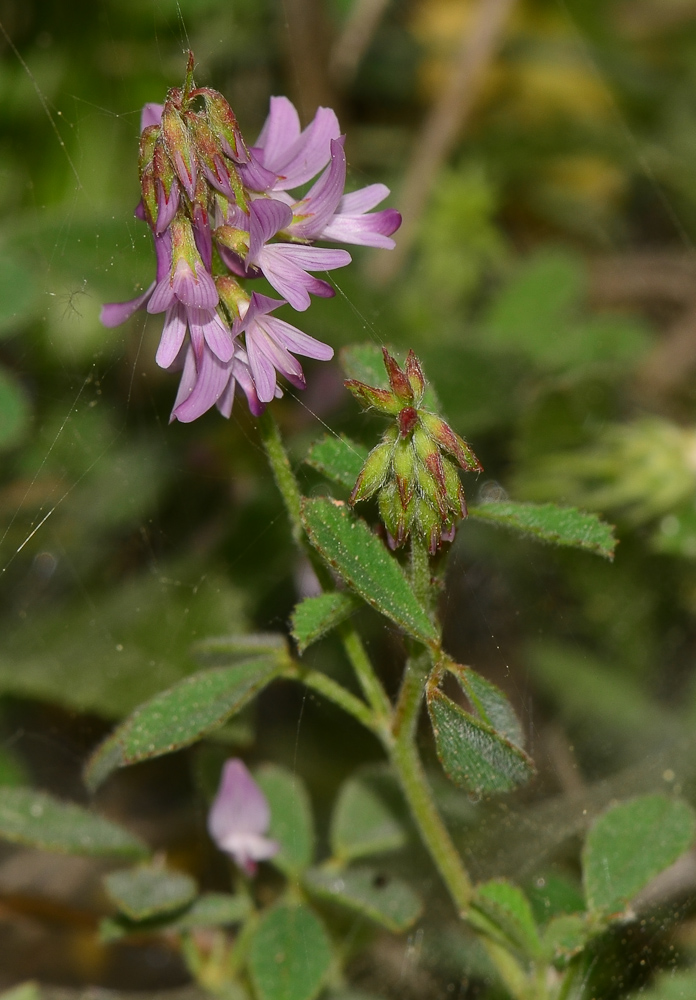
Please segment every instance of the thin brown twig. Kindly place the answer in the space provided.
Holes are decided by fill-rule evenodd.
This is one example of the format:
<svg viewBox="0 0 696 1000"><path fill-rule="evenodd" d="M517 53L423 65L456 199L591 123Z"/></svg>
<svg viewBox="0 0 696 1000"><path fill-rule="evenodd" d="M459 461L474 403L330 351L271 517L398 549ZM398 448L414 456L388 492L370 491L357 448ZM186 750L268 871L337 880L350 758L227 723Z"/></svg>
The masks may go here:
<svg viewBox="0 0 696 1000"><path fill-rule="evenodd" d="M328 54L330 50L330 29L328 24L323 0L283 0L283 9L285 16L286 46L295 86L297 102L302 120L307 123L319 105L337 109L337 102L328 73Z"/></svg>
<svg viewBox="0 0 696 1000"><path fill-rule="evenodd" d="M377 281L386 282L396 275L404 262L416 235L419 223L440 170L458 138L474 106L487 70L500 44L508 16L515 0L481 0L473 26L468 25L462 36L448 83L431 109L416 140L398 203L404 221L396 237L396 248L392 253L383 255L375 262L372 273Z"/></svg>
<svg viewBox="0 0 696 1000"><path fill-rule="evenodd" d="M329 74L334 83L341 88L347 87L353 79L362 58L369 47L390 0L355 0L344 26L331 51L329 61Z"/></svg>

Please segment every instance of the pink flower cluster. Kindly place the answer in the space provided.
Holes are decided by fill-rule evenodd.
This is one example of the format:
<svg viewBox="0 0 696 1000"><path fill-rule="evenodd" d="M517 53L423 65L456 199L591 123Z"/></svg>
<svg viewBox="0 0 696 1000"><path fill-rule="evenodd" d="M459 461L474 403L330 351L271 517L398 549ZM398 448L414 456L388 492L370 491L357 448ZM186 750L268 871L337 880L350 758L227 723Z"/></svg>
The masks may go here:
<svg viewBox="0 0 696 1000"><path fill-rule="evenodd" d="M345 195L346 163L344 140L334 111L320 107L311 123L302 131L296 109L286 97L272 97L269 116L255 145L247 148L230 107L219 92L193 86L191 58L185 87L170 90L164 105L146 104L142 114L139 170L142 196L135 215L149 224L154 239L157 263L155 280L145 292L129 302L105 304L100 317L106 326L120 325L138 309L164 314L164 325L156 360L161 367L182 372L172 418L189 423L215 405L224 416L230 415L237 385L243 390L254 415L282 392L277 381L278 373L297 389L305 386L303 370L295 355L328 361L334 350L273 314L285 303L300 312L310 307L310 295L333 296L332 285L312 272L324 272L347 265L352 259L346 250L313 246L316 239L392 249L392 235L402 220L394 209L371 212L390 192L379 183ZM249 281L264 276L280 299L248 290ZM292 194L315 178L306 194Z"/></svg>

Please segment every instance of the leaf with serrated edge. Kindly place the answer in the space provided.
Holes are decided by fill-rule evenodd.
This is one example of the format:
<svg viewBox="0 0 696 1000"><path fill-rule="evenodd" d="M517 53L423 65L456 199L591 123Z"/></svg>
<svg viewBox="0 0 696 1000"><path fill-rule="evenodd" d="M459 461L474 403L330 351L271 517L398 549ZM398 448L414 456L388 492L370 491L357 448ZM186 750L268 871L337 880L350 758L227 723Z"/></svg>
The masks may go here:
<svg viewBox="0 0 696 1000"><path fill-rule="evenodd" d="M249 954L248 967L258 1000L314 1000L321 989L331 964L332 957L329 939L319 918L306 905L293 906L280 904L264 914L252 938Z"/></svg>
<svg viewBox="0 0 696 1000"><path fill-rule="evenodd" d="M589 831L583 850L583 877L588 908L610 914L621 912L627 904L650 880L677 860L692 844L696 829L696 819L690 806L682 800L658 794L642 796L613 806L597 819Z"/></svg>
<svg viewBox="0 0 696 1000"><path fill-rule="evenodd" d="M360 606L359 601L352 595L346 592L334 591L307 598L295 607L291 617L292 633L297 642L299 654L303 653L308 647L352 615Z"/></svg>
<svg viewBox="0 0 696 1000"><path fill-rule="evenodd" d="M168 753L189 745L219 726L238 711L279 673L281 668L277 658L259 657L229 666L202 671L193 675L141 706L100 745L88 762L85 774L86 784L93 790L114 769Z"/></svg>
<svg viewBox="0 0 696 1000"><path fill-rule="evenodd" d="M524 730L507 697L497 686L471 669L457 664L448 664L448 669L456 678L473 707L485 722L520 748L524 748Z"/></svg>
<svg viewBox="0 0 696 1000"><path fill-rule="evenodd" d="M150 918L181 909L191 903L197 892L197 885L195 880L187 874L150 867L141 867L109 873L105 878L104 882L107 893L118 909L130 919L136 921Z"/></svg>
<svg viewBox="0 0 696 1000"><path fill-rule="evenodd" d="M515 787L524 783L534 774L534 765L525 753L486 724L477 720L437 689L430 689L428 693L428 708L433 728L438 756L445 772L453 782L477 794L509 791Z"/></svg>
<svg viewBox="0 0 696 1000"><path fill-rule="evenodd" d="M119 826L74 803L61 801L46 793L27 788L1 787L0 792L0 838L40 849L70 854L100 857L117 856L136 859L148 856L149 850L139 839Z"/></svg>
<svg viewBox="0 0 696 1000"><path fill-rule="evenodd" d="M337 872L315 869L307 872L303 880L307 889L321 898L334 902L358 912L395 933L401 933L410 928L422 913L422 901L405 881L380 873L377 869L358 867Z"/></svg>
<svg viewBox="0 0 696 1000"><path fill-rule="evenodd" d="M470 919L473 924L503 942L513 946L517 951L532 959L539 957L541 949L540 941L530 904L522 890L503 879L496 879L478 886L472 902L472 913ZM483 917L482 921L477 922L478 917Z"/></svg>
<svg viewBox="0 0 696 1000"><path fill-rule="evenodd" d="M364 521L354 516L346 506L335 501L320 498L302 500L302 519L310 541L328 563L337 570L347 584L372 606L416 638L428 644L437 643L437 631L418 601L406 577L394 557L390 555L383 544L370 530Z"/></svg>
<svg viewBox="0 0 696 1000"><path fill-rule="evenodd" d="M469 507L469 515L473 518L483 520L559 546L574 547L594 552L611 560L617 543L613 533L613 526L601 520L596 514L586 512L570 507L560 507L552 503L538 504L501 501L488 503L478 506Z"/></svg>
<svg viewBox="0 0 696 1000"><path fill-rule="evenodd" d="M306 463L330 479L349 489L353 488L368 454L368 449L343 435L339 437L326 435L312 445L305 459Z"/></svg>
<svg viewBox="0 0 696 1000"><path fill-rule="evenodd" d="M106 943L131 935L156 933L162 931L186 931L201 927L218 927L240 923L248 916L252 905L247 897L220 893L205 893L196 898L191 905L183 911L139 921L133 921L122 915L106 918L100 923L100 939Z"/></svg>
<svg viewBox="0 0 696 1000"><path fill-rule="evenodd" d="M406 842L406 833L387 801L379 793L379 784L366 775L348 779L342 786L333 812L331 824L331 843L334 856L343 862L367 855L398 849Z"/></svg>
<svg viewBox="0 0 696 1000"><path fill-rule="evenodd" d="M314 831L311 804L303 782L292 772L277 765L265 765L255 771L254 777L269 803L271 814L271 821L267 836L280 844L280 849L270 862L286 874L296 876L312 863L314 851Z"/></svg>

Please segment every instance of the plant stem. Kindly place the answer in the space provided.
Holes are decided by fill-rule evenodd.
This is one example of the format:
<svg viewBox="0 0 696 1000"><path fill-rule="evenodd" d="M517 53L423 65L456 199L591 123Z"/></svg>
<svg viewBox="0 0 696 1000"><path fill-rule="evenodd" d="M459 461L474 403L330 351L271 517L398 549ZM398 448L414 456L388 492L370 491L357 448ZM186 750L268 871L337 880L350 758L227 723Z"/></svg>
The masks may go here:
<svg viewBox="0 0 696 1000"><path fill-rule="evenodd" d="M390 756L423 840L437 867L460 915L464 915L468 909L472 893L471 881L434 802L416 746L416 732L423 691L430 664L426 653L408 660L395 716L394 743Z"/></svg>
<svg viewBox="0 0 696 1000"><path fill-rule="evenodd" d="M354 626L348 622L339 627L339 632L345 651L354 670L358 681L377 718L381 721L383 734L389 744L391 741L391 730L392 706L366 652L361 639Z"/></svg>
<svg viewBox="0 0 696 1000"><path fill-rule="evenodd" d="M298 668L288 672L284 675L298 680L306 686L316 691L351 715L367 728L375 732L378 728L374 712L370 710L370 707L342 686L320 671Z"/></svg>
<svg viewBox="0 0 696 1000"><path fill-rule="evenodd" d="M416 596L427 612L431 615L433 608L433 591L431 575L430 559L427 547L415 531L411 533L410 554L410 569L411 583Z"/></svg>
<svg viewBox="0 0 696 1000"><path fill-rule="evenodd" d="M300 513L301 505L301 494L279 431L278 425L267 408L258 420L259 433L277 485L282 497L290 520L293 539L298 546L302 546L304 534Z"/></svg>

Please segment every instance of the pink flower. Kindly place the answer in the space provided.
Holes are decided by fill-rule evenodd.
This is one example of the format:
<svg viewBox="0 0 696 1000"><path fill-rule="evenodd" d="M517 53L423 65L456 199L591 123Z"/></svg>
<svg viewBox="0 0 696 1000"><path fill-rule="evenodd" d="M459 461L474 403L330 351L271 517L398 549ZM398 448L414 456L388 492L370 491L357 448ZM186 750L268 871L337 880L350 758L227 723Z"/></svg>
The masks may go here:
<svg viewBox="0 0 696 1000"><path fill-rule="evenodd" d="M271 859L278 851L281 845L265 836L270 824L271 815L267 800L242 761L238 759L230 759L225 763L219 788L208 816L208 830L219 849L231 855L236 864L249 876L255 875L258 861Z"/></svg>

